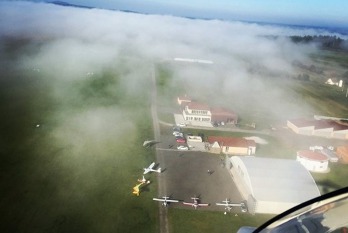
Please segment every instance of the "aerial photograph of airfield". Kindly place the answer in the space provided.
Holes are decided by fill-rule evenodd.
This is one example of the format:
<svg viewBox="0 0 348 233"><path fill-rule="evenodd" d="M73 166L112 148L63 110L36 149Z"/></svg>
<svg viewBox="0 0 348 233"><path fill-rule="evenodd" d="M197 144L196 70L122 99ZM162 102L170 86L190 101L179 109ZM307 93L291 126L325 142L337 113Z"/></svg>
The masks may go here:
<svg viewBox="0 0 348 233"><path fill-rule="evenodd" d="M158 232L162 233L201 232L236 232L243 226L258 227L275 216L306 201L348 186L348 30L340 27L319 27L319 21L312 27L288 23L276 24L239 19L215 18L210 15L192 15L166 11L164 7L153 8L163 12L140 10L135 5L110 5L88 1L45 2L41 1L0 1L0 107L1 111L0 158L0 232Z"/></svg>

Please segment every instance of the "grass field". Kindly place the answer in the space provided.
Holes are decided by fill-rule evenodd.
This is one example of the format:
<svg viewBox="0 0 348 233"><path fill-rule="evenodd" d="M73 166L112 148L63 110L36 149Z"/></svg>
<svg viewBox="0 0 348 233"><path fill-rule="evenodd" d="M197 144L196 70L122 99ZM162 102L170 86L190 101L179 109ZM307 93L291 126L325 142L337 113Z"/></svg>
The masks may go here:
<svg viewBox="0 0 348 233"><path fill-rule="evenodd" d="M243 226L251 226L256 227L260 225L273 217L272 215L260 215L254 216L247 214L237 214L236 217L234 213L230 213L224 216L223 212L203 211L199 211L179 209L171 208L169 211L169 220L174 223L171 226L171 232L175 233L186 232L198 233L207 232L215 233L228 232L237 232L238 229Z"/></svg>
<svg viewBox="0 0 348 233"><path fill-rule="evenodd" d="M138 198L132 194L132 187L136 184L136 180L142 176L142 168L154 160L154 152L143 148L142 141L153 137L153 132L146 94L131 95L124 92L121 87L118 76L108 72L100 74L92 79L81 79L65 83L51 79L47 75L24 71L2 69L0 92L1 122L0 167L0 232L158 232L158 205L152 201L152 197L157 195L157 182L154 176L147 176L152 182Z"/></svg>

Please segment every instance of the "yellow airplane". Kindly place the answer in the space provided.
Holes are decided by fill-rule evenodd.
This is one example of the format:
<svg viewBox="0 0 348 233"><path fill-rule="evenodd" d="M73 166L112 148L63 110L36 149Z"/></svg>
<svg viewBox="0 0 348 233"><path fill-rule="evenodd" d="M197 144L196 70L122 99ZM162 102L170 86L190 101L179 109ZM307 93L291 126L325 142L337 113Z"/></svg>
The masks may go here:
<svg viewBox="0 0 348 233"><path fill-rule="evenodd" d="M138 179L139 184L137 184L137 185L133 187L133 194L137 195L138 197L140 194L140 186L144 184L149 184L150 182L150 181L145 179L144 177L144 175L142 179Z"/></svg>
<svg viewBox="0 0 348 233"><path fill-rule="evenodd" d="M138 197L140 194L140 188L139 187L144 183L139 183L139 184L133 187L133 194L137 195Z"/></svg>

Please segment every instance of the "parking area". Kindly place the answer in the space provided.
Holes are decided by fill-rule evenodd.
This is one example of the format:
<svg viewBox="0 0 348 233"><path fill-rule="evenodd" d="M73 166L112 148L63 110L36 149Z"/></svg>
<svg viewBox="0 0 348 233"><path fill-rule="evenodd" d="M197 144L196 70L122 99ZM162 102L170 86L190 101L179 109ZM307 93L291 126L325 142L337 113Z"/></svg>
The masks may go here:
<svg viewBox="0 0 348 233"><path fill-rule="evenodd" d="M210 207L202 207L197 209L206 210L219 210L224 211L224 206L216 206L215 202L220 202L228 198L234 203L239 203L243 201L241 196L228 171L223 166L220 156L203 152L191 151L180 151L163 147L158 149L158 153L162 158L162 164L160 165L164 171L158 175L165 185L163 193L160 194L163 196L168 195L175 199L178 199L182 201L191 202L191 197L200 197L201 203L210 203ZM180 208L184 208L188 209L192 207L174 203L171 207ZM231 212L240 212L240 208L234 208Z"/></svg>

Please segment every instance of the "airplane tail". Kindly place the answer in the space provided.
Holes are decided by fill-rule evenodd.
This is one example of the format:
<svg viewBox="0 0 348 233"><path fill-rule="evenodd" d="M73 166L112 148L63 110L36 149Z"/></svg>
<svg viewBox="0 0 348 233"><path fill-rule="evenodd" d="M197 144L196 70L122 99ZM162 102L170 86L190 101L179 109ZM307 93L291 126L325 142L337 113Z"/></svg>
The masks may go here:
<svg viewBox="0 0 348 233"><path fill-rule="evenodd" d="M159 173L161 173L161 168L158 168L157 171Z"/></svg>

